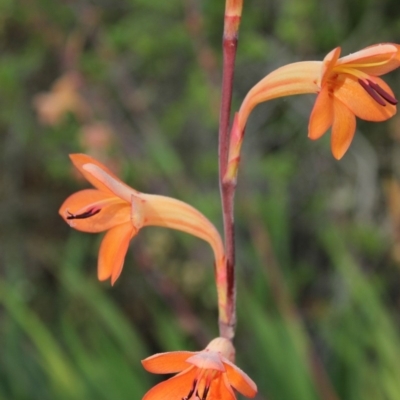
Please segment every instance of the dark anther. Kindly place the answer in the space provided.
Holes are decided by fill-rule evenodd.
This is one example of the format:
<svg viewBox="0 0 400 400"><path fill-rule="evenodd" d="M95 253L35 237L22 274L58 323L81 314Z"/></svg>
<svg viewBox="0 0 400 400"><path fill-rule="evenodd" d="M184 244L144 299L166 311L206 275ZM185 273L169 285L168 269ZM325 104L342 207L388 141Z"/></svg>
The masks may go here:
<svg viewBox="0 0 400 400"><path fill-rule="evenodd" d="M385 100L389 103L393 105L396 105L398 102L399 101L388 93L376 83L369 80L368 81L369 85Z"/></svg>
<svg viewBox="0 0 400 400"><path fill-rule="evenodd" d="M68 211L66 212L69 214L66 218L69 220L74 219L83 219L91 217L97 214L102 210L100 209L96 209L92 208L85 212L80 214L73 214Z"/></svg>
<svg viewBox="0 0 400 400"><path fill-rule="evenodd" d="M364 80L358 79L358 81L360 84L375 101L382 106L386 106L386 103L383 98L381 98L377 92L370 86L369 82L369 80L367 84Z"/></svg>
<svg viewBox="0 0 400 400"><path fill-rule="evenodd" d="M193 382L193 384L191 390L190 390L188 395L184 397L182 397L182 400L189 400L193 394L195 390L197 382L196 378Z"/></svg>
<svg viewBox="0 0 400 400"><path fill-rule="evenodd" d="M205 387L202 398L200 399L202 400L206 400L210 387L210 386L206 387Z"/></svg>
<svg viewBox="0 0 400 400"><path fill-rule="evenodd" d="M378 104L382 106L386 106L387 103L394 105L398 103L397 99L396 99L388 93L381 87L377 84L368 79L365 81L358 79L359 84L363 87L366 91Z"/></svg>

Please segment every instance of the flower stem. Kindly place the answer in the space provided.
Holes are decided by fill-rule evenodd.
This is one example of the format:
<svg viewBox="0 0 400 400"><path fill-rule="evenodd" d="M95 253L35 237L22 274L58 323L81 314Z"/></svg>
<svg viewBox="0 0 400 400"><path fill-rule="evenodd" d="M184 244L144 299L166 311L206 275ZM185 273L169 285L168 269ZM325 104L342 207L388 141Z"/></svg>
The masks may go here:
<svg viewBox="0 0 400 400"><path fill-rule="evenodd" d="M219 324L220 336L233 340L236 321L236 300L235 277L234 271L235 263L234 222L234 197L236 185L236 181L224 181L224 177L227 168L229 144L230 139L229 128L235 61L238 39L238 34L243 3L243 0L226 0L226 4L224 20L223 45L223 67L222 92L220 110L219 143L219 181L221 197L223 218L225 246L227 258L226 265L226 280L225 284L226 296L226 310L220 310L220 315L224 315L227 317L219 320Z"/></svg>

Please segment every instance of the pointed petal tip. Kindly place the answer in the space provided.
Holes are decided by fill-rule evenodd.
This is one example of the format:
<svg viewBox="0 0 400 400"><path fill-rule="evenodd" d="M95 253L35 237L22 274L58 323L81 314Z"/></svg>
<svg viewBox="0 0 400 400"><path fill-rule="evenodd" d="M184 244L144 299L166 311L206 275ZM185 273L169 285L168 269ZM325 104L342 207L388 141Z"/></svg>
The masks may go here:
<svg viewBox="0 0 400 400"><path fill-rule="evenodd" d="M330 62L337 63L335 62L339 59L341 52L341 47L339 46L330 51L325 57L324 60L324 62Z"/></svg>
<svg viewBox="0 0 400 400"><path fill-rule="evenodd" d="M327 87L324 87L320 92L317 97L313 108L310 116L308 128L308 137L312 140L316 140L320 138L331 126L333 121L333 102L331 96Z"/></svg>
<svg viewBox="0 0 400 400"><path fill-rule="evenodd" d="M98 269L97 277L100 282L104 282L108 280L110 280L110 284L112 288L115 284L121 273L123 268L121 267L117 269L119 269L118 277L115 273L115 277L114 275L115 271L112 271L110 274L110 271L102 270Z"/></svg>
<svg viewBox="0 0 400 400"><path fill-rule="evenodd" d="M83 163L86 162L90 162L94 160L93 158L83 153L72 153L68 155L70 156L69 157L74 164L77 162Z"/></svg>
<svg viewBox="0 0 400 400"><path fill-rule="evenodd" d="M112 287L114 286L116 281L119 278L114 279L112 275L112 273L110 273L107 271L101 271L98 269L97 275L97 279L101 282L105 282L109 280L110 280L110 286ZM122 271L122 268L121 269Z"/></svg>
<svg viewBox="0 0 400 400"><path fill-rule="evenodd" d="M348 150L342 151L344 150L336 150L332 149L332 154L334 158L338 161L341 160L347 151Z"/></svg>
<svg viewBox="0 0 400 400"><path fill-rule="evenodd" d="M102 269L102 270L98 268L97 275L98 280L101 282L103 282L107 280L111 277L111 274L109 272ZM110 284L113 285L113 283ZM106 272L108 273L105 273Z"/></svg>
<svg viewBox="0 0 400 400"><path fill-rule="evenodd" d="M352 134L346 139L348 140L340 141L331 140L331 150L333 157L338 161L342 159L347 152L351 144L354 133ZM331 139L334 137L335 133L336 132L332 132L332 136Z"/></svg>
<svg viewBox="0 0 400 400"><path fill-rule="evenodd" d="M113 273L111 277L111 286L115 286L114 285L120 276L122 272L123 267L123 263L118 269L114 269Z"/></svg>
<svg viewBox="0 0 400 400"><path fill-rule="evenodd" d="M101 280L105 280L111 277L111 284L113 285L121 273L124 263L125 257L127 253L130 241L133 236L134 231L131 222L127 222L123 224L118 225L108 230L101 243L99 252L98 265L98 278Z"/></svg>
<svg viewBox="0 0 400 400"><path fill-rule="evenodd" d="M255 396L257 392L257 386L253 380L242 370L233 363L224 361L224 366L225 364L228 379L229 383L239 392L245 396L251 398Z"/></svg>
<svg viewBox="0 0 400 400"><path fill-rule="evenodd" d="M338 160L342 158L350 146L356 131L356 118L352 111L343 103L339 100L334 102L335 117L332 128L331 139L331 147L333 156Z"/></svg>
<svg viewBox="0 0 400 400"><path fill-rule="evenodd" d="M307 137L311 140L315 140L314 141L318 139L318 137L314 137L310 131L309 131L307 136L309 136Z"/></svg>

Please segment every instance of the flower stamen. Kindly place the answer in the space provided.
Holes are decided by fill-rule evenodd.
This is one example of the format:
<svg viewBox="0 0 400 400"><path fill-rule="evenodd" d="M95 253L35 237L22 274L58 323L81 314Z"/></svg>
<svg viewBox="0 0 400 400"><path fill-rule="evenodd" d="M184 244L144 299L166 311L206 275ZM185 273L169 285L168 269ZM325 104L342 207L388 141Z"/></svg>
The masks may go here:
<svg viewBox="0 0 400 400"><path fill-rule="evenodd" d="M193 382L192 388L190 390L187 396L183 397L182 396L182 400L190 400L196 390L196 396L198 397L197 385L197 380L196 378Z"/></svg>
<svg viewBox="0 0 400 400"><path fill-rule="evenodd" d="M206 400L208 393L210 389L210 386L206 386L204 389L203 395L201 399L202 400Z"/></svg>
<svg viewBox="0 0 400 400"><path fill-rule="evenodd" d="M93 216L97 214L102 210L100 209L92 208L87 211L80 214L74 214L70 213L67 209L67 213L69 214L66 218L67 220L78 219L85 219Z"/></svg>
<svg viewBox="0 0 400 400"><path fill-rule="evenodd" d="M363 88L378 104L382 106L386 106L387 103L394 105L398 103L397 99L396 99L388 93L380 86L376 83L368 79L365 81L361 79L357 79L359 83Z"/></svg>
<svg viewBox="0 0 400 400"><path fill-rule="evenodd" d="M209 374L210 371L204 370L201 369L198 378L194 379L192 387L189 392L187 396L182 397L182 400L190 400L194 398L196 400L206 400L208 395L213 377L216 374ZM204 385L203 393L204 394L200 395L199 390L199 386L203 386L201 384L202 380L205 384Z"/></svg>
<svg viewBox="0 0 400 400"><path fill-rule="evenodd" d="M369 80L368 81L370 86L384 99L389 103L393 105L396 105L398 102L399 101L384 90L384 89L374 82Z"/></svg>

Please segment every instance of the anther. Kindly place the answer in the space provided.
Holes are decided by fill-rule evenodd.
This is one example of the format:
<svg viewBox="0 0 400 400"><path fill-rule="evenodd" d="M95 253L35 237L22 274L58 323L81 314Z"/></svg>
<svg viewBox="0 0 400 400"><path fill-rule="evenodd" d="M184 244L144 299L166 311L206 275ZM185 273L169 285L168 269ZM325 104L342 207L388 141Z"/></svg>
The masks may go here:
<svg viewBox="0 0 400 400"><path fill-rule="evenodd" d="M366 91L378 104L382 106L386 106L387 103L394 105L398 103L397 99L396 99L388 93L380 86L376 83L368 79L366 81L359 79L358 80L359 83Z"/></svg>
<svg viewBox="0 0 400 400"><path fill-rule="evenodd" d="M371 87L385 100L389 103L393 105L396 105L398 102L399 101L388 93L386 91L373 81L367 80L370 86Z"/></svg>
<svg viewBox="0 0 400 400"><path fill-rule="evenodd" d="M206 387L205 387L202 398L200 399L202 400L206 400L208 393L210 389L210 386Z"/></svg>
<svg viewBox="0 0 400 400"><path fill-rule="evenodd" d="M193 382L192 388L190 390L187 396L183 397L182 396L182 400L189 400L193 394L196 388L197 382L196 378Z"/></svg>
<svg viewBox="0 0 400 400"><path fill-rule="evenodd" d="M87 211L83 213L79 214L73 214L68 211L66 212L69 214L66 218L69 220L74 219L85 219L93 216L97 214L102 210L100 209L98 209L92 208Z"/></svg>

